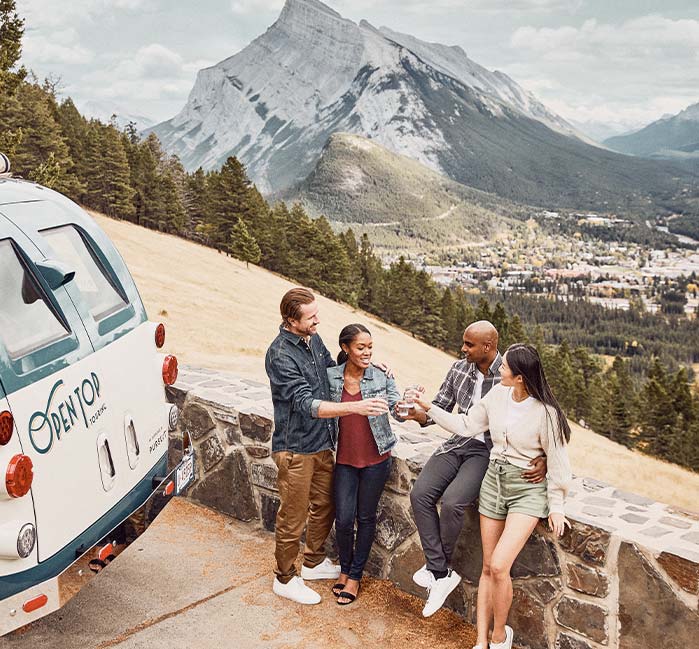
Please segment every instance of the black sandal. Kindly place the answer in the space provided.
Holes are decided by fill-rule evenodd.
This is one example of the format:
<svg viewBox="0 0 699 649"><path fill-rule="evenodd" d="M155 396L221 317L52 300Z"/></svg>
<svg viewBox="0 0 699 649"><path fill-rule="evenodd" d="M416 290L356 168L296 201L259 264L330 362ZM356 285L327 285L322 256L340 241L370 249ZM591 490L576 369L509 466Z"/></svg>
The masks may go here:
<svg viewBox="0 0 699 649"><path fill-rule="evenodd" d="M343 590L344 590L346 584L340 583L338 582L331 587L331 590L333 594L336 598L340 596L342 591ZM336 589L338 589L337 593Z"/></svg>
<svg viewBox="0 0 699 649"><path fill-rule="evenodd" d="M351 593L347 592L343 590L338 596L337 604L341 606L345 606L351 604L357 599L358 593L355 595ZM344 602L340 601L340 597L349 600Z"/></svg>

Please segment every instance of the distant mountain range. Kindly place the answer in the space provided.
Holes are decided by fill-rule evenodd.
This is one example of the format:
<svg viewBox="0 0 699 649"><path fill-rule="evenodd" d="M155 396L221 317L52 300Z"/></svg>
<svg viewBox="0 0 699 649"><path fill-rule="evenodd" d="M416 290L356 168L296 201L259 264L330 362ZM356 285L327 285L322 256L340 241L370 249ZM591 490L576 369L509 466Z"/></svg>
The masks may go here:
<svg viewBox="0 0 699 649"><path fill-rule="evenodd" d="M245 165L252 179L267 196L296 186L312 172L330 136L339 131L370 138L390 151L413 159L459 183L514 200L534 204L617 210L647 206L659 196L670 196L685 173L669 165L626 157L589 144L584 136L502 72L491 72L469 58L461 48L426 42L384 27L377 29L365 21L355 24L317 0L287 0L278 21L239 53L199 73L185 107L177 116L148 130L157 134L167 151L178 154L186 168L218 168L229 155L236 155Z"/></svg>
<svg viewBox="0 0 699 649"><path fill-rule="evenodd" d="M617 151L636 156L665 158L672 159L694 157L699 157L699 103L695 103L674 116L666 116L633 133L609 138L603 142L608 147Z"/></svg>
<svg viewBox="0 0 699 649"><path fill-rule="evenodd" d="M105 123L109 123L114 117L117 127L121 129L125 128L128 124L133 122L139 131L147 129L155 124L154 120L140 115L135 115L127 111L122 107L105 101L89 100L80 106L81 113L88 119L92 118L97 119Z"/></svg>

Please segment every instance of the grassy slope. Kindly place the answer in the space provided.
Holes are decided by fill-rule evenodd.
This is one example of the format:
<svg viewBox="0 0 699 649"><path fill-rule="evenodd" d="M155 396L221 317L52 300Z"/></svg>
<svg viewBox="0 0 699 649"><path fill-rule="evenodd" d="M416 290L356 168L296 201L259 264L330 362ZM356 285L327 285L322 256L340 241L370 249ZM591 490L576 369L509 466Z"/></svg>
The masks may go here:
<svg viewBox="0 0 699 649"><path fill-rule="evenodd" d="M279 322L278 304L283 293L293 284L253 265L247 270L244 264L199 245L95 214L97 221L116 244L135 278L151 320L162 320L167 326L167 352L176 354L181 363L218 368L266 381L263 362L266 347L276 334ZM613 483L626 490L689 509L697 509L695 494L699 492L699 475L631 451L589 431L576 427L570 449L574 473ZM388 362L393 367L400 385L416 382L424 384L430 394L435 392L453 359L443 352L433 349L402 331L384 324L363 312L321 297L319 301L321 321L320 332L331 352L336 349L336 336L343 325L357 321L365 323L373 333L376 359Z"/></svg>

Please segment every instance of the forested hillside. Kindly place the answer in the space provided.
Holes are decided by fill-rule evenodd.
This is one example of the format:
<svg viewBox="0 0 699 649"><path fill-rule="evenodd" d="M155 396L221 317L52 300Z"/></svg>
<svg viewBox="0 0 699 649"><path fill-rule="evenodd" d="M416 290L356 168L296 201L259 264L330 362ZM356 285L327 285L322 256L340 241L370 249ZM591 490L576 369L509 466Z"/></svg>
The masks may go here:
<svg viewBox="0 0 699 649"><path fill-rule="evenodd" d="M575 328L603 337L618 326L603 318L581 323L559 309L556 316L561 324L537 329L532 304L494 305L484 298L476 302L460 288L441 288L427 275L402 259L384 269L366 234L358 240L351 229L336 235L325 218L311 219L300 205L268 204L248 179L243 165L233 156L217 171L186 173L178 159L164 154L154 134L142 141L133 127L121 131L114 125L83 118L69 98L59 98L54 82L39 82L19 66L23 26L10 0L0 0L0 149L11 157L15 174L57 189L84 205L146 227L177 234L278 273L331 297L365 309L432 345L458 354L465 325L477 319L490 318L501 332L501 349L516 341L532 340L542 351L547 369L559 399L571 417L587 421L596 431L615 440L699 471L699 398L691 389L686 369L668 370L668 361L677 361L664 347L643 346L647 376L632 374L628 357L639 355L639 348L623 348L608 369L591 352L598 351L594 342L572 349L562 339L563 323L575 322ZM691 331L696 342L696 323L672 316L657 320L640 313L634 326L649 331Z"/></svg>

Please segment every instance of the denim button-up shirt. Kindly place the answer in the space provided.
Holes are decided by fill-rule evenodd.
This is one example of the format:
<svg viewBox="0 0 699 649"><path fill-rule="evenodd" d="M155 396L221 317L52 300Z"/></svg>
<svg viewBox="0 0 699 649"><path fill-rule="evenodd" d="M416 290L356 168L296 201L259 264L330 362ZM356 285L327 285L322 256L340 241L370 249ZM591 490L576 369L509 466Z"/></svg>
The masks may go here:
<svg viewBox="0 0 699 649"><path fill-rule="evenodd" d="M270 382L274 412L275 427L272 439L272 452L289 451L304 454L310 454L333 448L336 437L334 419L318 419L318 409L322 400L330 401L330 392L326 369L336 364L319 335L313 334L307 343L305 339L292 333L281 326L279 333L266 352L265 366Z"/></svg>
<svg viewBox="0 0 699 649"><path fill-rule="evenodd" d="M363 377L360 381L361 394L363 399L379 397L384 398L388 401L390 411L393 412L395 405L401 398L395 382L393 378L388 378L384 372L370 365L365 369ZM376 442L379 454L384 454L395 446L397 439L391 428L388 414L377 416L369 416L368 418L373 435ZM330 387L330 396L332 401L340 403L344 384L344 376L345 364L330 367L327 371ZM337 419L333 419L333 438L336 443L339 429Z"/></svg>

